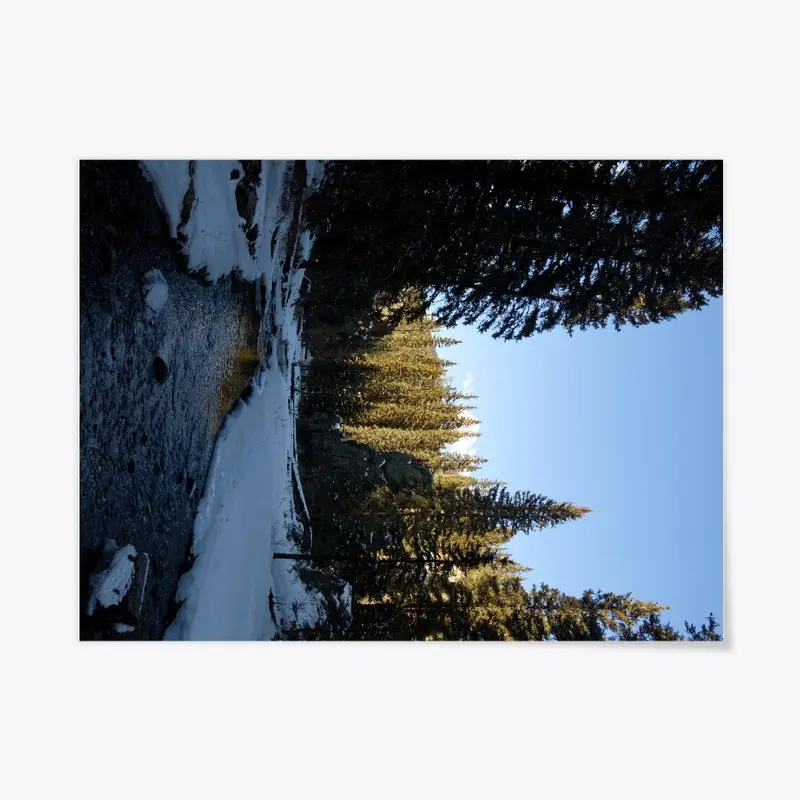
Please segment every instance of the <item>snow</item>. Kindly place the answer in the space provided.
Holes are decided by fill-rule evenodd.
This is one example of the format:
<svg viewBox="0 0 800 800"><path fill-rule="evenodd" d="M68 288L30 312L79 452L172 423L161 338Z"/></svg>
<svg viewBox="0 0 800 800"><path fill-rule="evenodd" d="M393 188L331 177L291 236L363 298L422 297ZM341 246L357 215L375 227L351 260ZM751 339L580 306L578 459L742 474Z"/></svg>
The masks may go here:
<svg viewBox="0 0 800 800"><path fill-rule="evenodd" d="M324 165L322 161L316 160L309 160L307 163L307 180L308 186L312 189L318 189L320 186L324 178Z"/></svg>
<svg viewBox="0 0 800 800"><path fill-rule="evenodd" d="M249 252L247 239L241 226L245 222L238 214L235 197L236 181L230 179L231 170L242 166L234 161L209 162L201 161L196 164L194 177L195 205L184 231L190 241L188 248L189 266L194 269L206 267L210 278L214 279L236 267L247 277L252 277L253 259Z"/></svg>
<svg viewBox="0 0 800 800"><path fill-rule="evenodd" d="M294 417L289 404L291 370L282 370L275 351L271 360L255 379L253 393L247 403L240 401L227 419L216 444L207 486L195 519L192 554L196 557L192 567L181 579L176 599L183 603L165 639L218 640L270 640L298 602L309 609L303 619L318 618L322 612L317 591L306 587L297 577L292 560L272 558L278 546L281 552L297 551L286 539L288 528L296 523L292 477L297 468L294 447ZM299 332L281 329L288 340L291 359L299 358ZM278 628L269 613L269 592L276 598L275 609Z"/></svg>
<svg viewBox="0 0 800 800"><path fill-rule="evenodd" d="M238 179L230 179L234 169L243 175L240 161L195 161L192 175L189 161L140 161L144 176L153 184L157 198L168 219L170 231L174 238L181 232L187 239L183 246L190 270L205 270L209 279L216 280L236 269L248 281L262 277L270 280L278 271L286 252L277 246L272 254L273 235L277 231L276 241L285 241L291 215L281 208L281 194L288 176L288 161L264 161L256 194L255 212L251 223L259 228L251 254L244 228L245 221L238 213L235 194ZM194 196L188 220L183 224L181 220L184 201L191 182ZM321 168L312 164L309 173L319 179Z"/></svg>
<svg viewBox="0 0 800 800"><path fill-rule="evenodd" d="M296 485L300 488L301 484L297 459L290 457L291 468ZM310 512L307 506L305 498L302 492L300 492L300 497L306 519L310 519Z"/></svg>
<svg viewBox="0 0 800 800"><path fill-rule="evenodd" d="M98 604L105 608L116 605L123 599L129 590L132 582L134 571L134 562L137 552L133 545L129 544L115 551L107 568L92 574L89 579L91 590L91 595L88 603L87 612L88 616L92 616Z"/></svg>
<svg viewBox="0 0 800 800"><path fill-rule="evenodd" d="M199 507L195 523L192 551L196 558L193 567L181 580L176 600L185 601L168 633L168 637L212 640L231 639L271 638L276 630L269 617L268 602L275 537L283 533L291 512L291 489L286 468L291 434L285 384L273 363L259 378L248 403L240 402L228 418L217 443L209 485Z"/></svg>
<svg viewBox="0 0 800 800"><path fill-rule="evenodd" d="M191 569L182 576L175 599L182 605L164 637L168 639L217 640L266 640L299 620L311 626L325 616L325 601L317 590L306 586L298 577L295 560L273 558L274 552L297 552L287 533L300 527L294 500L296 480L304 513L308 513L299 482L295 436L296 415L300 386L298 366L304 355L294 311L303 279L303 269L294 268L284 277L282 268L288 251L306 257L312 240L300 232L294 241L288 241L292 209L281 209L281 197L290 174L286 162L264 162L256 198L255 222L260 226L253 253L249 252L235 201L236 180L230 178L231 171L242 167L236 162L196 162L193 175L195 203L188 220L180 227L180 210L191 170L169 166L172 162L144 162L142 171L153 182L173 231L180 229L187 238L183 245L190 269L204 269L213 280L237 268L244 278L262 280L267 290L267 303L262 324L262 340L271 318L277 330L269 358L264 360L253 381L253 391L247 402L239 401L223 425L216 442L206 485L194 522ZM312 163L308 169L308 186L321 179L321 167Z"/></svg>
<svg viewBox="0 0 800 800"><path fill-rule="evenodd" d="M304 231L300 237L300 251L304 260L307 258L311 251L313 243L313 239L311 235L308 231Z"/></svg>
<svg viewBox="0 0 800 800"><path fill-rule="evenodd" d="M352 586L348 583L344 583L344 590L342 596L342 603L348 607L350 611L350 615L352 616Z"/></svg>
<svg viewBox="0 0 800 800"><path fill-rule="evenodd" d="M145 303L153 312L158 313L163 309L168 297L168 285L166 280L160 270L154 269L145 274L144 279Z"/></svg>
<svg viewBox="0 0 800 800"><path fill-rule="evenodd" d="M114 623L113 628L116 632L121 634L131 632L135 630L135 626L123 623Z"/></svg>
<svg viewBox="0 0 800 800"><path fill-rule="evenodd" d="M153 184L156 198L168 221L171 236L175 239L184 195L189 183L189 161L142 161L140 165L145 176Z"/></svg>
<svg viewBox="0 0 800 800"><path fill-rule="evenodd" d="M326 600L318 589L304 584L289 561L277 560L273 569L274 589L276 596L276 615L280 615L284 629L299 628L310 628L327 620L328 612ZM336 605L352 620L352 588L350 584L340 580L342 589Z"/></svg>

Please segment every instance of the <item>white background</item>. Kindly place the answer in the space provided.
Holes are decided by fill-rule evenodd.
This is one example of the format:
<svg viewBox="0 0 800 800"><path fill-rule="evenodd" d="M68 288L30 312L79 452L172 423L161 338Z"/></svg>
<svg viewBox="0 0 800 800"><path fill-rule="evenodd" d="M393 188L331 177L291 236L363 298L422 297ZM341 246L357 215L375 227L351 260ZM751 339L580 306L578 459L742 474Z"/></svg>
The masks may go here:
<svg viewBox="0 0 800 800"><path fill-rule="evenodd" d="M1 231L2 264L3 496L0 608L3 615L1 791L5 797L385 797L522 796L620 798L786 796L796 739L797 697L792 593L797 571L797 255L792 245L798 219L797 32L786 3L640 2L546 3L322 3L0 2L0 80L3 146ZM457 644L103 645L78 642L78 159L182 157L709 157L725 159L725 499L726 589L724 646Z"/></svg>

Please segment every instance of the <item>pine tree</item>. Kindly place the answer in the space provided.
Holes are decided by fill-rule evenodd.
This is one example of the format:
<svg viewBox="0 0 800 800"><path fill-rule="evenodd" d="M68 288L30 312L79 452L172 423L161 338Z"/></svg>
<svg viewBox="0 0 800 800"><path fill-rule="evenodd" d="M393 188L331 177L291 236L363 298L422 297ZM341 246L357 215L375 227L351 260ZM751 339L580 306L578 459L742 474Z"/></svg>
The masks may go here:
<svg viewBox="0 0 800 800"><path fill-rule="evenodd" d="M718 631L720 627L712 612L698 631L697 626L686 621L684 625L685 633L675 630L671 623L666 623L661 620L659 613L652 613L646 619L639 621L634 625L623 626L615 638L626 641L722 641L722 636Z"/></svg>
<svg viewBox="0 0 800 800"><path fill-rule="evenodd" d="M510 562L502 566L490 565L471 570L465 574L464 583L470 595L470 602L468 606L468 625L464 638L483 640L525 640L530 638L530 619L528 613L527 594L522 586L521 577L524 570L514 563Z"/></svg>
<svg viewBox="0 0 800 800"><path fill-rule="evenodd" d="M480 329L504 338L522 338L557 327L578 328L658 322L704 305L722 292L722 164L716 161L516 161L386 162L329 163L329 182L310 210L311 224L318 235L312 260L336 272L353 263L365 264L366 279L392 293L413 284L422 290L429 305L436 299L438 319L446 324L480 322Z"/></svg>
<svg viewBox="0 0 800 800"><path fill-rule="evenodd" d="M435 486L451 488L462 488L475 486L479 485L479 479L469 474L436 472L434 475Z"/></svg>
<svg viewBox="0 0 800 800"><path fill-rule="evenodd" d="M569 596L543 583L540 587L534 586L529 593L533 638L575 641L590 640L603 640L627 636L630 629L669 608L654 602L646 602L635 599L630 593L622 595L588 589L579 597Z"/></svg>
<svg viewBox="0 0 800 800"><path fill-rule="evenodd" d="M707 619L707 624L703 623L698 631L695 625L685 621L686 636L685 638L692 641L722 641L722 636L717 630L721 627L711 612Z"/></svg>
<svg viewBox="0 0 800 800"><path fill-rule="evenodd" d="M437 450L447 444L453 443L464 437L478 437L479 433L472 431L465 432L439 429L414 429L356 426L347 425L342 428L350 436L358 441L368 444L382 451L398 451L410 453L414 455L421 451Z"/></svg>
<svg viewBox="0 0 800 800"><path fill-rule="evenodd" d="M512 495L505 486L492 484L452 492L454 500L450 505L451 514L463 515L472 520L479 520L481 525L487 528L502 528L508 530L512 536L518 532L555 526L564 522L581 518L591 511L587 508L576 506L572 503L555 501L543 495L530 492L516 492Z"/></svg>
<svg viewBox="0 0 800 800"><path fill-rule="evenodd" d="M401 428L412 428L430 430L455 430L480 423L477 419L466 416L466 412L470 407L431 402L412 403L379 401L370 405L353 417L353 424L359 426Z"/></svg>
<svg viewBox="0 0 800 800"><path fill-rule="evenodd" d="M435 472L441 474L457 474L465 472L473 472L478 470L482 464L487 463L488 459L475 455L446 451L430 455L426 460Z"/></svg>

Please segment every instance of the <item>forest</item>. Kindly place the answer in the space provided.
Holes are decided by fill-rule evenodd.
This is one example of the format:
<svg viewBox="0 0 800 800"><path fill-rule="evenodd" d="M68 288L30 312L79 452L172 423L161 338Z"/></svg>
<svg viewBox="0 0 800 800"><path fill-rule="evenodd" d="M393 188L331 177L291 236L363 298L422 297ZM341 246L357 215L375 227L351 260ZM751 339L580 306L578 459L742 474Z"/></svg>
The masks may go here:
<svg viewBox="0 0 800 800"><path fill-rule="evenodd" d="M722 163L713 161L528 161L328 162L321 190L310 201L308 230L314 237L302 303L307 353L297 438L301 478L309 509L306 530L296 532L307 546L304 569L321 587L328 576L346 580L352 588L352 618L285 632L286 639L415 640L704 641L721 639L715 616L677 629L660 618L667 605L591 588L574 597L544 583L526 587L527 567L513 561L505 547L511 538L565 525L592 512L576 502L550 498L531 490L510 492L503 481L475 477L484 459L452 452L448 447L473 433L477 397L457 391L447 380L447 348L457 343L447 332L456 323L476 325L482 333L504 339L527 338L562 326L571 334L593 327L655 324L698 309L722 293Z"/></svg>

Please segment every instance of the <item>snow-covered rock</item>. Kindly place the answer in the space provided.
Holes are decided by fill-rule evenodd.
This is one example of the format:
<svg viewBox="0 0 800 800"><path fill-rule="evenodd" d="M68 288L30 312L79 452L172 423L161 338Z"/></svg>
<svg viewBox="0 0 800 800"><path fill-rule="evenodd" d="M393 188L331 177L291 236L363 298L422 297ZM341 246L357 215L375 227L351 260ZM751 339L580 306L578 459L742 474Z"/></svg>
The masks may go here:
<svg viewBox="0 0 800 800"><path fill-rule="evenodd" d="M143 283L145 296L145 302L148 308L156 313L160 312L163 308L168 298L168 283L159 269L154 269L145 274Z"/></svg>
<svg viewBox="0 0 800 800"><path fill-rule="evenodd" d="M105 608L119 604L129 591L133 580L134 572L134 563L137 553L136 549L130 544L114 550L108 566L92 574L89 580L91 591L86 613L91 616L99 605Z"/></svg>
<svg viewBox="0 0 800 800"><path fill-rule="evenodd" d="M135 631L135 626L124 623L115 623L113 626L114 631L120 634L131 632Z"/></svg>

